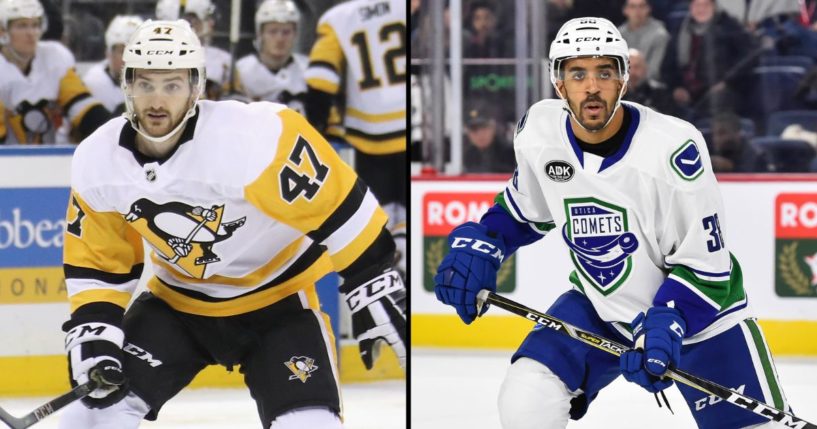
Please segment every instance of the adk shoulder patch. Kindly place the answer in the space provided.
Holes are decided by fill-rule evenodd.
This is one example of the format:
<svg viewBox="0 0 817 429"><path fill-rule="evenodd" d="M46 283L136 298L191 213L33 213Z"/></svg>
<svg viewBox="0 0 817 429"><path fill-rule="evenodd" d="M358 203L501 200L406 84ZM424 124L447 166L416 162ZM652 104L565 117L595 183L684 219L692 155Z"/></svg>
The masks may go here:
<svg viewBox="0 0 817 429"><path fill-rule="evenodd" d="M546 162L544 169L547 176L552 180L556 182L566 182L572 179L575 171L573 166L568 162L560 160Z"/></svg>
<svg viewBox="0 0 817 429"><path fill-rule="evenodd" d="M673 169L682 179L691 181L700 176L704 170L700 152L694 141L690 139L680 146L671 156L670 163Z"/></svg>

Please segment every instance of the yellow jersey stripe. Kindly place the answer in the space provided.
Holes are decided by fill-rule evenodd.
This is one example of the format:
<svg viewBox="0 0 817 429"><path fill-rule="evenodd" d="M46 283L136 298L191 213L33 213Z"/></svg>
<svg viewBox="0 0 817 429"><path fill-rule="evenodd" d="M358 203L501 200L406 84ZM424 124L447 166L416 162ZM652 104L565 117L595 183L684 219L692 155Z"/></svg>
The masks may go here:
<svg viewBox="0 0 817 429"><path fill-rule="evenodd" d="M339 90L339 84L323 79L315 78L311 78L307 80L308 86L327 93L332 94L337 94Z"/></svg>
<svg viewBox="0 0 817 429"><path fill-rule="evenodd" d="M394 120L405 119L406 117L406 111L404 110L379 114L371 114L352 108L347 108L345 112L347 116L360 119L369 122L382 122Z"/></svg>
<svg viewBox="0 0 817 429"><path fill-rule="evenodd" d="M284 283L261 291L232 299L214 302L199 300L178 292L163 283L154 276L148 281L148 288L158 297L169 304L175 310L187 313L213 317L223 317L241 314L262 308L281 300L303 288L315 282L332 271L332 263L325 253L307 269Z"/></svg>
<svg viewBox="0 0 817 429"><path fill-rule="evenodd" d="M397 153L406 151L406 140L405 136L382 140L380 141L373 141L370 139L359 137L353 134L349 135L348 128L344 139L351 145L362 152L374 155L381 155Z"/></svg>
<svg viewBox="0 0 817 429"><path fill-rule="evenodd" d="M83 305L96 302L106 302L111 303L126 309L131 297L130 293L107 289L90 289L78 293L70 297L70 312L72 313Z"/></svg>

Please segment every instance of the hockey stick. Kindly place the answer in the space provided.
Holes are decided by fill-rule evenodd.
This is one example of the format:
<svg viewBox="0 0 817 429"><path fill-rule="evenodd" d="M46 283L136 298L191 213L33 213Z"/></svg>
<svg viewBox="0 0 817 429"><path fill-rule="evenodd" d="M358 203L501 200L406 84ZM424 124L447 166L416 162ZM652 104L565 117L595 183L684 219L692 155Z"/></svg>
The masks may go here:
<svg viewBox="0 0 817 429"><path fill-rule="evenodd" d="M43 419L69 404L88 395L99 386L99 382L92 377L89 381L74 388L70 391L42 405L24 417L18 418L11 415L0 407L0 421L5 422L11 429L22 429L27 428L37 423Z"/></svg>
<svg viewBox="0 0 817 429"><path fill-rule="evenodd" d="M611 354L619 356L631 348L617 342L578 328L549 315L529 308L514 301L483 289L477 295L477 315L485 304L490 303L505 310L533 321L545 327L556 331L589 345ZM780 409L708 380L695 376L672 366L667 371L666 376L709 395L713 395L770 420L778 422L789 428L802 429L817 429L817 425L808 422Z"/></svg>

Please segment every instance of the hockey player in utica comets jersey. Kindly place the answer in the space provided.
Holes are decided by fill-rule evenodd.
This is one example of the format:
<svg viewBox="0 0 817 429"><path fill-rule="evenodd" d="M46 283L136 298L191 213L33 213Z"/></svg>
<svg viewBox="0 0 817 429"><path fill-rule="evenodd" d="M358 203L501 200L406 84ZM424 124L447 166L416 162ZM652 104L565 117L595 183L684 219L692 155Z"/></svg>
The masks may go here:
<svg viewBox="0 0 817 429"><path fill-rule="evenodd" d="M333 334L327 316L320 311L315 282L334 269L345 279L340 291L352 314L352 327L364 364L370 369L385 342L405 365L405 289L398 273L391 267L395 245L385 226L388 219L371 192L302 116L281 104L197 101L204 87L205 65L202 46L186 21L147 21L138 28L125 48L122 86L126 102L126 116L110 120L80 144L74 156L64 249L64 265L71 317L64 325L71 382L82 384L92 377L103 385L64 411L60 428L137 428L142 418L155 419L163 404L188 384L206 365L238 366L257 405L262 427L275 429L340 428L342 414ZM148 290L128 306L143 268L143 241L149 244L154 275L148 282Z"/></svg>
<svg viewBox="0 0 817 429"><path fill-rule="evenodd" d="M788 409L762 331L748 312L740 265L728 249L722 230L724 211L702 134L688 123L634 103L620 101L628 80L628 48L615 26L602 18L578 18L563 24L549 51L552 81L560 100L544 100L532 105L518 125L514 142L518 169L479 223L469 222L454 229L449 237L450 252L443 260L435 278L437 299L454 307L465 324L476 318L475 296L482 289L496 290L496 272L502 261L521 246L532 243L548 233L559 234L568 247L575 269L567 280L573 288L559 297L547 312L567 322L637 347L620 359L548 329L533 329L514 355L498 399L503 428L564 428L570 419L582 418L598 392L620 375L654 393L669 387L673 381L662 377L670 364L781 408ZM684 385L678 386L700 428L774 427L764 418L724 401L713 404L705 394ZM537 287L555 287L545 282Z"/></svg>

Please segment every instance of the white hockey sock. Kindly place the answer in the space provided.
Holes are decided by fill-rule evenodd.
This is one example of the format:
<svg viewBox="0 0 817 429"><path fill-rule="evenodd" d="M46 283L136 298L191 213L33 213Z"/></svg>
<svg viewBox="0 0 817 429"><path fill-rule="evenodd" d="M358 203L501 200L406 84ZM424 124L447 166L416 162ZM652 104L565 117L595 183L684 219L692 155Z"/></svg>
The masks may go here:
<svg viewBox="0 0 817 429"><path fill-rule="evenodd" d="M270 429L301 429L305 428L326 429L342 429L343 426L338 416L329 409L321 407L316 407L312 408L301 408L289 411L277 417L272 421Z"/></svg>
<svg viewBox="0 0 817 429"><path fill-rule="evenodd" d="M570 401L574 397L568 390L565 384L543 364L531 359L522 357L511 365L502 384L498 401L500 418L503 429L563 429L567 426L571 406Z"/></svg>
<svg viewBox="0 0 817 429"><path fill-rule="evenodd" d="M112 406L102 409L90 409L84 406L80 401L76 401L66 407L62 412L58 427L60 429L74 429L78 428L91 429L137 429L146 414L150 411L150 407L140 398L133 393L129 393L126 397Z"/></svg>

